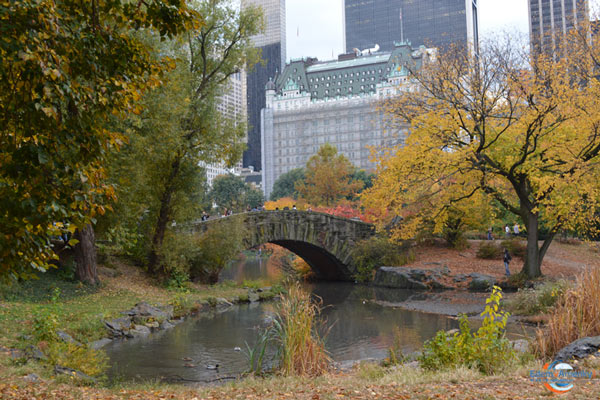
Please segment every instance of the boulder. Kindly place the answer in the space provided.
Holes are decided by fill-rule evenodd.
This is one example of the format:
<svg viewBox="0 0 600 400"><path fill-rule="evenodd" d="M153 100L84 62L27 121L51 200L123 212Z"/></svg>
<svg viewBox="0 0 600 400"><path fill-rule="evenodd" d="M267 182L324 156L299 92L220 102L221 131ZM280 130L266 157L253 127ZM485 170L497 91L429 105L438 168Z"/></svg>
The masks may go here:
<svg viewBox="0 0 600 400"><path fill-rule="evenodd" d="M145 326L151 329L158 329L160 326L159 322L155 321L147 323L146 322Z"/></svg>
<svg viewBox="0 0 600 400"><path fill-rule="evenodd" d="M139 320L147 319L151 318L155 320L162 321L172 318L172 307L169 311L151 305L145 302L140 302L134 306L131 310L124 312L124 314Z"/></svg>
<svg viewBox="0 0 600 400"><path fill-rule="evenodd" d="M145 337L151 334L151 329L144 325L134 325L134 328L132 329L128 332L131 337Z"/></svg>
<svg viewBox="0 0 600 400"><path fill-rule="evenodd" d="M59 338L61 340L66 343L70 343L75 344L78 346L82 346L82 344L74 339L70 335L63 331L57 331L57 335Z"/></svg>
<svg viewBox="0 0 600 400"><path fill-rule="evenodd" d="M496 281L494 277L487 275L475 273L468 275L471 277L471 281L468 286L469 290L477 292L483 292L491 290L492 286L494 285Z"/></svg>
<svg viewBox="0 0 600 400"><path fill-rule="evenodd" d="M112 342L112 339L106 338L104 338L90 343L89 347L94 350L98 350L110 343Z"/></svg>
<svg viewBox="0 0 600 400"><path fill-rule="evenodd" d="M432 270L414 269L399 267L380 267L377 271L372 285L386 287L417 290L440 289L446 289L449 288L438 281L442 274L440 271Z"/></svg>
<svg viewBox="0 0 600 400"><path fill-rule="evenodd" d="M40 378L37 374L33 373L31 373L27 375L22 378L26 381L34 383L38 382L40 379Z"/></svg>
<svg viewBox="0 0 600 400"><path fill-rule="evenodd" d="M518 353L528 353L529 351L529 343L527 340L523 339L519 339L517 340L511 341L512 346L514 350Z"/></svg>
<svg viewBox="0 0 600 400"><path fill-rule="evenodd" d="M249 291L248 294L248 300L251 302L257 302L261 299L260 298L259 294L253 291Z"/></svg>
<svg viewBox="0 0 600 400"><path fill-rule="evenodd" d="M159 329L164 330L170 329L176 326L168 321L164 321L160 324Z"/></svg>
<svg viewBox="0 0 600 400"><path fill-rule="evenodd" d="M600 336L593 337L587 337L579 339L571 343L560 350L556 354L554 358L556 360L561 360L567 362L575 358L581 359L589 356L596 353L600 350Z"/></svg>
<svg viewBox="0 0 600 400"><path fill-rule="evenodd" d="M461 274L456 274L453 279L454 282L457 283L464 282L467 278L468 276L469 275L460 273Z"/></svg>
<svg viewBox="0 0 600 400"><path fill-rule="evenodd" d="M86 381L95 382L98 381L94 378L80 371L71 368L65 367L59 365L55 365L54 370L55 374L62 374L77 378Z"/></svg>
<svg viewBox="0 0 600 400"><path fill-rule="evenodd" d="M131 327L132 322L130 317L123 317L115 319L109 321L104 321L105 326L107 327L110 333L113 337L117 337L124 336L128 332Z"/></svg>

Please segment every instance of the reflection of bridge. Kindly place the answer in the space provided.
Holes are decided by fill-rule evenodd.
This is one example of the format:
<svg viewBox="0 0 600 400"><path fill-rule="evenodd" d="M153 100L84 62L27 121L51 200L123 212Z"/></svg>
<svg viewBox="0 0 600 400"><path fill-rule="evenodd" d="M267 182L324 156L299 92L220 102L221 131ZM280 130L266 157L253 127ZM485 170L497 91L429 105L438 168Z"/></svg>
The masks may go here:
<svg viewBox="0 0 600 400"><path fill-rule="evenodd" d="M268 211L237 214L224 218L213 219L203 222L199 222L194 225L196 230L205 231L213 224L217 224L235 218L242 219L248 233L246 240L246 247L251 248L266 243L271 243L279 245L291 251L304 259L321 279L334 280L351 280L355 271L351 254L351 250L356 242L374 235L374 229L373 225L357 220L352 220L317 212L290 210Z"/></svg>

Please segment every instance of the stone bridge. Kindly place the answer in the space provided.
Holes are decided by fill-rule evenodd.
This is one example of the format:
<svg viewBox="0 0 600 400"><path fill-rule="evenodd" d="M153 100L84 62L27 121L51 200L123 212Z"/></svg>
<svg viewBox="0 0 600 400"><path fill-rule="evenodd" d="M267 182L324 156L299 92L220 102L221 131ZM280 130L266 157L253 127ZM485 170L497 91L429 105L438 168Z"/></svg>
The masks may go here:
<svg viewBox="0 0 600 400"><path fill-rule="evenodd" d="M338 217L328 214L308 211L286 210L278 211L265 211L237 214L227 217L211 219L207 221L194 223L194 231L204 231L214 224L218 224L233 219L241 219L247 231L245 242L247 248L252 248L265 243L272 243L284 247L304 259L311 267L320 279L331 280L351 280L355 272L351 251L356 242L371 237L375 232L373 225L357 220Z"/></svg>

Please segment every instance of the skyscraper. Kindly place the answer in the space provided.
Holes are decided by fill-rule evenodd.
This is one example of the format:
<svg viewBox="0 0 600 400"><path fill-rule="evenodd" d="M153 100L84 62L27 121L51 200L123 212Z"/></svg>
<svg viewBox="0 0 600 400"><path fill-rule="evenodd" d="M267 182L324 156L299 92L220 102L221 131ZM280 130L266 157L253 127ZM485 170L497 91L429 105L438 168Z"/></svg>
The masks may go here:
<svg viewBox="0 0 600 400"><path fill-rule="evenodd" d="M285 67L286 53L285 0L241 0L242 7L259 6L263 9L265 25L265 30L263 34L259 34L252 38L255 46L260 48L262 52L262 59L266 61L265 65L257 64L247 73L247 99L248 125L248 148L244 154L243 163L245 167L252 166L259 171L261 167L261 109L265 107L265 84Z"/></svg>
<svg viewBox="0 0 600 400"><path fill-rule="evenodd" d="M424 45L434 47L444 47L454 43L462 45L471 44L477 50L478 38L478 21L477 0L344 0L344 39L347 53L356 49L362 50L372 48L377 44L382 51L393 51L395 42L409 41L413 47Z"/></svg>
<svg viewBox="0 0 600 400"><path fill-rule="evenodd" d="M571 29L589 18L588 0L529 0L529 16L530 36L532 51L553 53L559 43L560 37L565 34Z"/></svg>

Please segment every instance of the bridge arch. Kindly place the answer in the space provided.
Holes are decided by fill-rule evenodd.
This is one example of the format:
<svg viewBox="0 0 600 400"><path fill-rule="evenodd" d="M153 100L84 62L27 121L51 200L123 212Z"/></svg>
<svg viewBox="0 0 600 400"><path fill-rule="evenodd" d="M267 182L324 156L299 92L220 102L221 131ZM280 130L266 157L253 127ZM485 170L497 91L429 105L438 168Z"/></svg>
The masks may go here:
<svg viewBox="0 0 600 400"><path fill-rule="evenodd" d="M213 224L218 224L233 218L240 218L248 233L245 242L246 248L252 248L265 243L271 243L279 245L291 251L304 259L310 266L320 279L329 280L351 280L356 271L352 258L351 251L356 242L371 237L375 232L373 225L357 220L338 217L328 214L308 211L290 210L279 210L277 211L265 211L237 214L227 217L200 222L194 224L195 230L203 231Z"/></svg>

